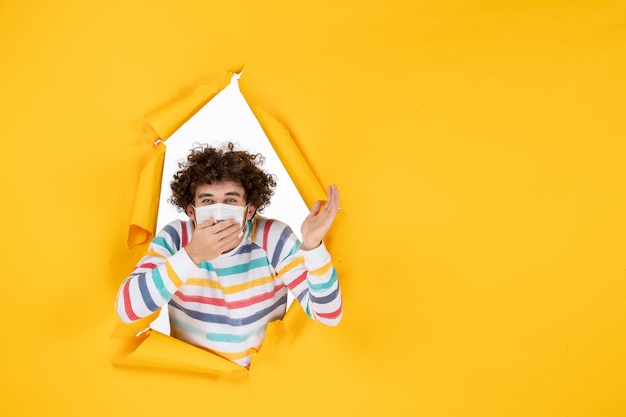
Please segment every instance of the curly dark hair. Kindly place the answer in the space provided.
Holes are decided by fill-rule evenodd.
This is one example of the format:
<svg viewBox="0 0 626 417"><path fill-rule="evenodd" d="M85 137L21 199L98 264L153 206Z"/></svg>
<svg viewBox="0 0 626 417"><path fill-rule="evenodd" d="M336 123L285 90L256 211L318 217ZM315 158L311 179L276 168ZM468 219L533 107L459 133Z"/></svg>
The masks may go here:
<svg viewBox="0 0 626 417"><path fill-rule="evenodd" d="M178 207L178 212L183 212L189 205L194 203L196 188L201 185L224 181L232 181L241 185L244 189L246 203L255 206L257 211L261 211L269 204L276 185L275 175L265 173L260 167L264 162L265 158L260 154L254 154L241 150L235 150L235 143L229 142L221 148L215 148L205 144L198 145L191 149L186 161L178 164L179 170L174 176L170 185L173 193L168 202Z"/></svg>

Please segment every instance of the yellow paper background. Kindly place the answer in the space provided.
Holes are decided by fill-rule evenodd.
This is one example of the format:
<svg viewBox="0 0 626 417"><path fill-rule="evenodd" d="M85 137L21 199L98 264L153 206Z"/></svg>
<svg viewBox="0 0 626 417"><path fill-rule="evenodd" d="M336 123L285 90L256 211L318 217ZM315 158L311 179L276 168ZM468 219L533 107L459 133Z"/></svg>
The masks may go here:
<svg viewBox="0 0 626 417"><path fill-rule="evenodd" d="M95 2L26 0L0 3L0 127L4 135L0 172L5 193L1 222L4 281L1 406L3 415L258 415L599 416L626 415L625 307L626 277L626 156L624 113L626 98L626 3L535 1L507 5L497 1L269 2ZM156 153L144 134L146 118L227 73L240 70L243 96L286 128L319 184L340 184L343 210L328 241L339 270L345 301L345 318L338 328L326 328L295 314L284 327L273 327L247 378L223 379L182 371L112 366L110 355L111 336L119 324L112 307L118 285L134 265L144 247L127 248L127 239L141 172Z"/></svg>

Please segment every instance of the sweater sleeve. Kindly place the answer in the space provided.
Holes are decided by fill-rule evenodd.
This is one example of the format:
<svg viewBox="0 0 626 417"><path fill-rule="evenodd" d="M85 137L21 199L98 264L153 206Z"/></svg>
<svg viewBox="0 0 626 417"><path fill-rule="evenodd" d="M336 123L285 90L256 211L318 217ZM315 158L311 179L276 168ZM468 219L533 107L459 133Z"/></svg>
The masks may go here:
<svg viewBox="0 0 626 417"><path fill-rule="evenodd" d="M180 221L176 221L167 225L151 242L147 252L140 260L131 274L122 283L119 288L115 305L117 313L123 322L129 323L138 320L151 314L170 301L173 295L182 284L199 269L197 265L191 260L186 251L181 250L185 243L182 237L187 235L187 223Z"/></svg>
<svg viewBox="0 0 626 417"><path fill-rule="evenodd" d="M306 251L300 248L300 241L287 225L278 222L270 228L268 239L270 251L268 251L278 277L286 285L309 317L326 325L335 326L340 322L343 315L342 298L337 272L332 262L330 254L323 243L318 247L312 250Z"/></svg>

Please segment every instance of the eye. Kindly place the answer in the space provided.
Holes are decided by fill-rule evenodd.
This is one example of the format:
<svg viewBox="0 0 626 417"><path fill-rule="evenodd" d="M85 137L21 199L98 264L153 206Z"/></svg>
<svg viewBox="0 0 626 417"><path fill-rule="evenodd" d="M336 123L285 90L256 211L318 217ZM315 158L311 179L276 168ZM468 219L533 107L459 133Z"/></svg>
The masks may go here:
<svg viewBox="0 0 626 417"><path fill-rule="evenodd" d="M213 204L213 200L209 199L204 199L200 202L204 205L208 205Z"/></svg>
<svg viewBox="0 0 626 417"><path fill-rule="evenodd" d="M226 203L231 204L237 204L238 200L234 198L230 198L226 200Z"/></svg>

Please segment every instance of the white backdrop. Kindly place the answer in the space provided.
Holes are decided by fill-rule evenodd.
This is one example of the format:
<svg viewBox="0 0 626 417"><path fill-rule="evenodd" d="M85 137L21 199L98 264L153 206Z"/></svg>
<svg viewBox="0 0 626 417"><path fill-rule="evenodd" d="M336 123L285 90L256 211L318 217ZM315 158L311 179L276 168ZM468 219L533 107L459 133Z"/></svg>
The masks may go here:
<svg viewBox="0 0 626 417"><path fill-rule="evenodd" d="M237 79L240 77L235 75L228 86L217 95L180 128L167 140L157 226L157 230L161 230L167 223L179 218L186 219L186 214L178 212L176 208L166 201L171 197L170 182L173 176L179 168L178 163L186 159L186 155L195 143L206 143L218 146L230 141L251 152L260 153L265 157L264 170L277 176L277 186L271 203L261 214L266 217L276 218L288 223L300 238L300 226L309 211L244 98L239 90ZM151 327L169 335L169 323L165 307L158 318L152 323ZM289 296L289 304L293 300Z"/></svg>

